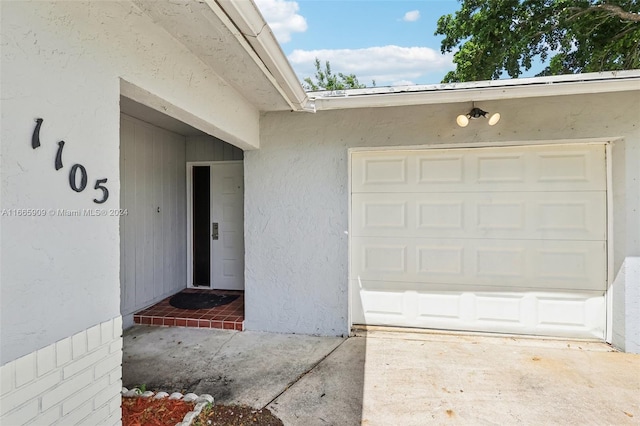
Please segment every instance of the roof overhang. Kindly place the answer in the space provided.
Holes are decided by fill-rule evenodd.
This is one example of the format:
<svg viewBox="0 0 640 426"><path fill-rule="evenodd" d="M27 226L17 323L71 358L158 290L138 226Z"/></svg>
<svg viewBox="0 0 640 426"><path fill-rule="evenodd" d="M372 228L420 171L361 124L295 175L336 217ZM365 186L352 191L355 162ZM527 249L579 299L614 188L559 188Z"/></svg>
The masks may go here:
<svg viewBox="0 0 640 426"><path fill-rule="evenodd" d="M260 111L302 111L307 101L306 94L272 32L252 1L206 0L195 1L186 0L159 1L155 0L131 0L156 23L212 69L214 73L231 86Z"/></svg>
<svg viewBox="0 0 640 426"><path fill-rule="evenodd" d="M434 104L454 103L555 96L640 90L640 70L565 75L556 76L446 84L403 86L345 90L339 91L312 92L308 94L311 104L318 110L383 107Z"/></svg>
<svg viewBox="0 0 640 426"><path fill-rule="evenodd" d="M301 110L305 109L308 98L287 58L270 28L264 19L253 1L209 0L204 0L208 3L218 3L235 25L274 79L283 96L287 98L293 110Z"/></svg>

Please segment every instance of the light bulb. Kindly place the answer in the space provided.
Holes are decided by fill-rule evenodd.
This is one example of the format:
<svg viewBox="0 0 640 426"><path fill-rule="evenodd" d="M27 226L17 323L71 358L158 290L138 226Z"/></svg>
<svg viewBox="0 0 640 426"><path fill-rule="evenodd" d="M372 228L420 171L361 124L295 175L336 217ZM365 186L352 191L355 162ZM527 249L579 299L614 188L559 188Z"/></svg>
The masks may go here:
<svg viewBox="0 0 640 426"><path fill-rule="evenodd" d="M469 118L465 115L458 115L456 119L457 124L461 127L466 127L469 123Z"/></svg>
<svg viewBox="0 0 640 426"><path fill-rule="evenodd" d="M489 118L488 123L491 127L492 126L498 123L500 119L501 118L500 113L493 113Z"/></svg>

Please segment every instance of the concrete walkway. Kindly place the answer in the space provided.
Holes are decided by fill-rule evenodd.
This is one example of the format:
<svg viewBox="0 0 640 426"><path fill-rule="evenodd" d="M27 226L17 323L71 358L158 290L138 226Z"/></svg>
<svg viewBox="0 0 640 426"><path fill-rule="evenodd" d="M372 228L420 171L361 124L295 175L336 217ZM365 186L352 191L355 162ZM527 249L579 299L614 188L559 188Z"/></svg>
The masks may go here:
<svg viewBox="0 0 640 426"><path fill-rule="evenodd" d="M488 336L372 331L348 339L233 331L137 326L125 332L123 380L126 387L142 384L153 390L182 391L212 394L217 403L235 403L269 408L289 426L340 425L513 424L610 424L615 425L640 424L640 356L619 353L602 343Z"/></svg>

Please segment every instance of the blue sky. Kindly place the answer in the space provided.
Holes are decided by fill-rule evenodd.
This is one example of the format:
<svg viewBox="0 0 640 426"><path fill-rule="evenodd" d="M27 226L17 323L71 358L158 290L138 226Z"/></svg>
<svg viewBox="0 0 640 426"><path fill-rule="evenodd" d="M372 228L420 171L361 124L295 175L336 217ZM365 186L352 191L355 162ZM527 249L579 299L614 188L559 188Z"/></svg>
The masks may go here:
<svg viewBox="0 0 640 426"><path fill-rule="evenodd" d="M282 48L300 79L313 75L315 71L313 63L316 56L322 61L329 60L334 72L355 73L360 82L370 86L375 79L377 86L439 83L447 72L454 69L452 54L440 54L441 36L434 36L438 18L445 14L454 13L460 6L458 0L424 0L420 1L386 0L254 0L279 41ZM536 73L530 72L522 76L529 76Z"/></svg>
<svg viewBox="0 0 640 426"><path fill-rule="evenodd" d="M440 52L440 37L433 36L438 18L444 14L455 12L460 4L455 0L389 1L361 0L297 0L255 0L258 7L275 34L294 69L301 79L314 74L313 59L329 60L335 72L355 73L361 82L370 86L373 79L378 86L439 83L447 71L454 69L451 53L443 56Z"/></svg>

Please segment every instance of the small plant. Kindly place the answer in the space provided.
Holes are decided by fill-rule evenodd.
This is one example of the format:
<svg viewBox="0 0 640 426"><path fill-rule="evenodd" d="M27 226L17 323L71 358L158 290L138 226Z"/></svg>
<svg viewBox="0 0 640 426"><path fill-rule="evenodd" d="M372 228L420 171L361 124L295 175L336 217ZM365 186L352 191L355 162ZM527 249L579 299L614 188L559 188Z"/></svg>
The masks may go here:
<svg viewBox="0 0 640 426"><path fill-rule="evenodd" d="M209 419L207 423L207 419L210 417L209 415L213 408L213 404L212 403L208 403L202 410L199 416L194 420L193 425L194 426L208 426L212 423Z"/></svg>

